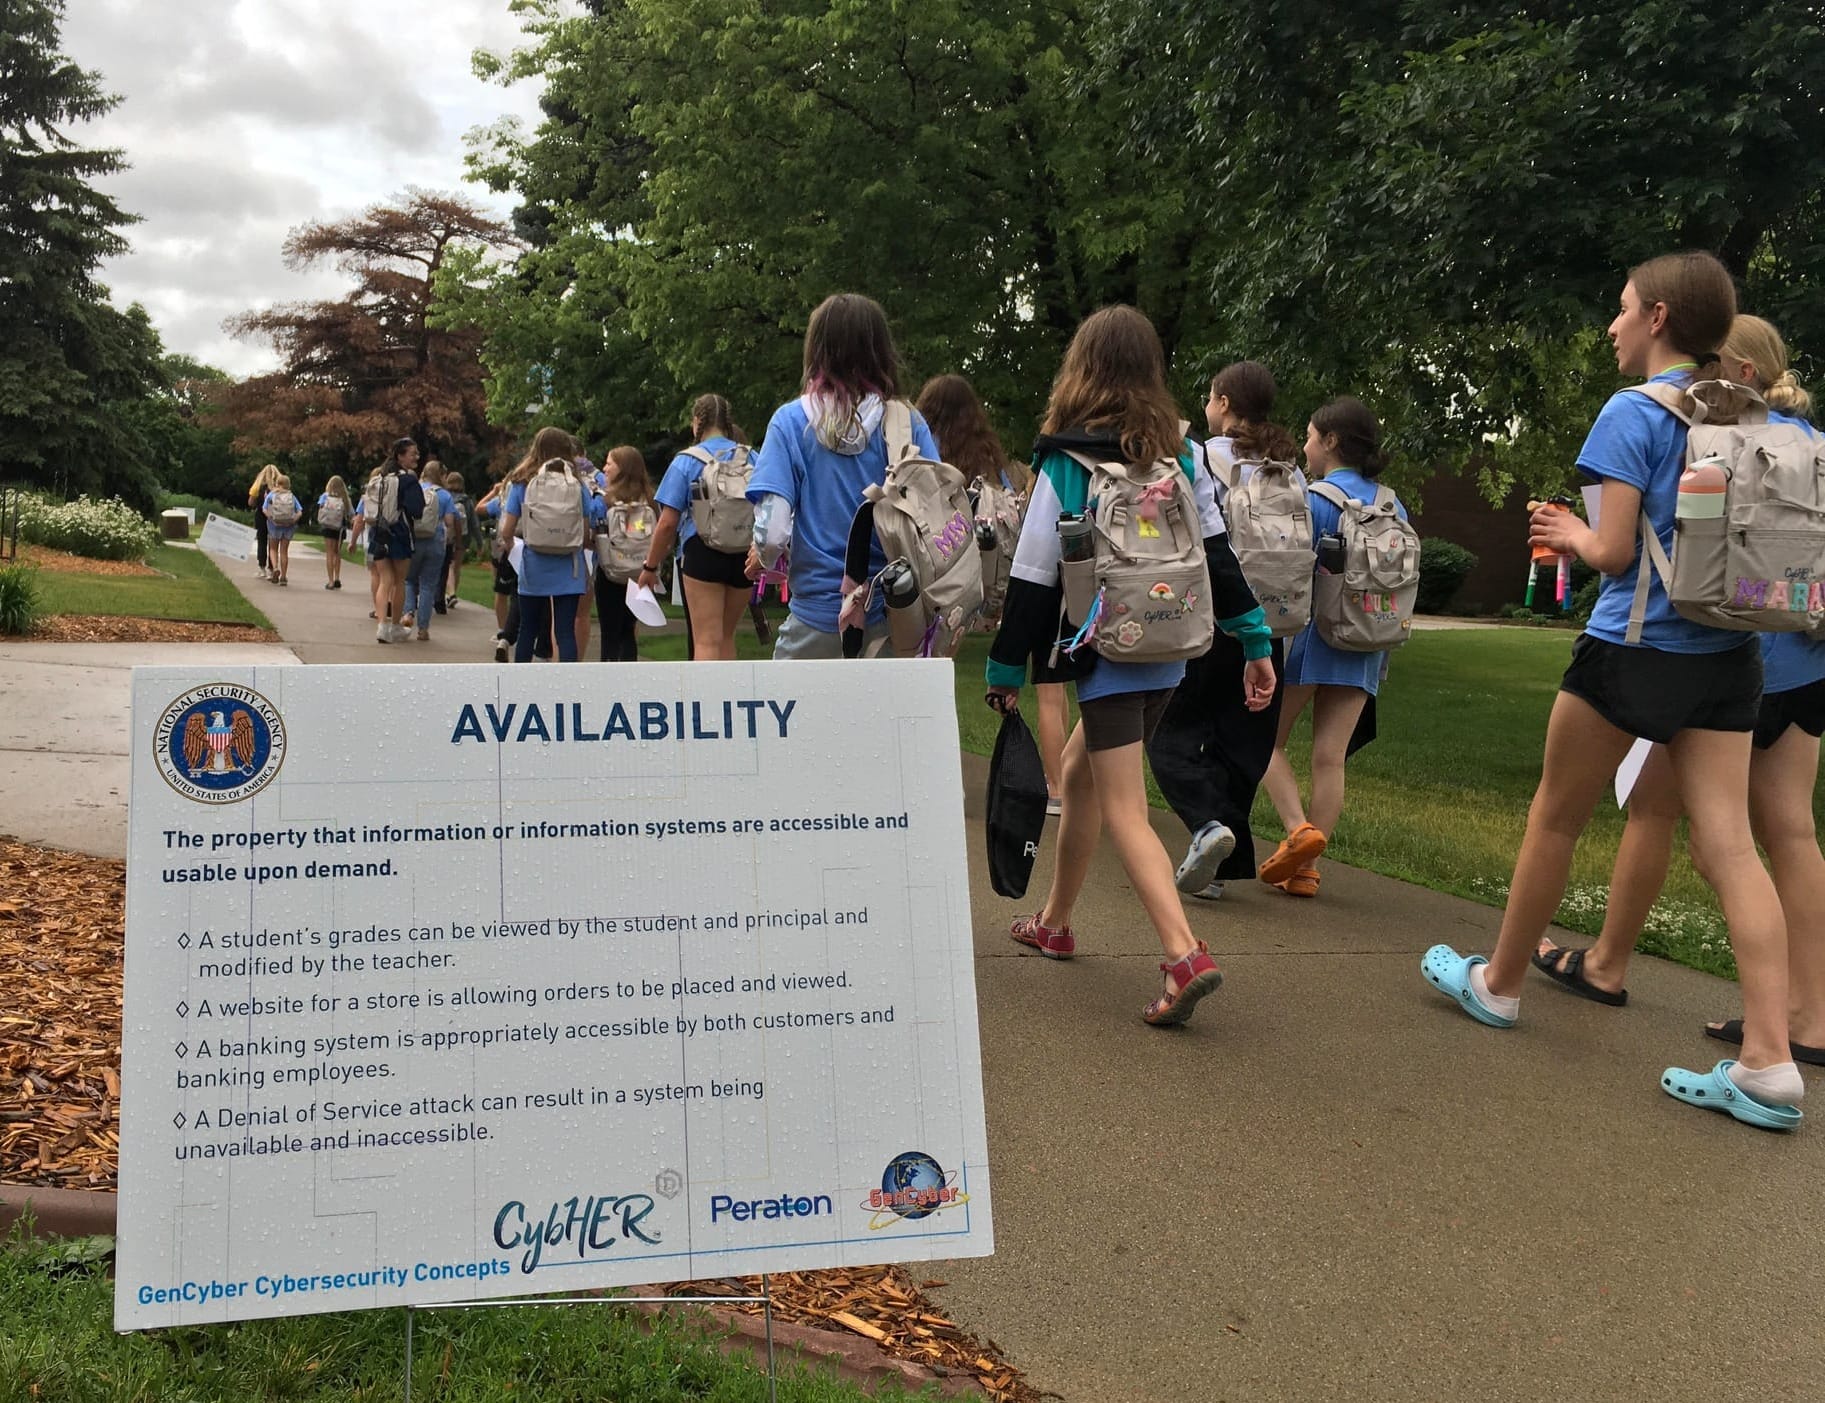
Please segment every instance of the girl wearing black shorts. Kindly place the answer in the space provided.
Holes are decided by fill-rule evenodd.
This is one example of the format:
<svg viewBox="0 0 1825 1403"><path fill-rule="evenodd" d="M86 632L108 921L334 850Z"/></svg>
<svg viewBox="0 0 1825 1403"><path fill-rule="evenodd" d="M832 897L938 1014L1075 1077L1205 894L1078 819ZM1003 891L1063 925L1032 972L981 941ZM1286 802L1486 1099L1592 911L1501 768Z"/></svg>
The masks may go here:
<svg viewBox="0 0 1825 1403"><path fill-rule="evenodd" d="M1678 484L1684 465L1686 425L1645 394L1622 392L1609 399L1579 454L1578 467L1602 486L1599 525L1595 530L1570 512L1542 508L1530 521L1530 546L1580 557L1603 575L1598 605L1577 644L1549 720L1542 777L1533 801L1494 955L1486 961L1437 944L1421 961L1424 977L1482 1024L1506 1028L1516 1023L1525 972L1563 898L1576 842L1636 736L1664 744L1674 785L1689 817L1691 855L1723 907L1740 975L1745 1015L1741 1058L1701 1073L1669 1067L1660 1084L1675 1097L1770 1129L1798 1124L1804 1087L1789 1051L1786 931L1780 899L1757 854L1749 818L1749 768L1763 682L1762 653L1753 637L1709 628L1679 617L1639 543L1643 516L1671 552ZM1728 271L1708 253L1687 253L1656 258L1632 270L1608 333L1622 373L1680 385L1723 375L1721 353L1735 318L1735 291ZM1651 572L1644 627L1636 644L1627 639L1638 570Z"/></svg>
<svg viewBox="0 0 1825 1403"><path fill-rule="evenodd" d="M682 575L694 660L733 660L736 656L734 633L755 588L745 572L746 550L731 552L712 549L697 533L692 511L694 495L706 465L701 454L707 453L725 461L747 450L739 443L729 402L718 394L704 394L697 399L691 413L691 434L696 451L681 452L671 461L654 498L661 509L649 552L637 582L649 590L657 589L659 569L682 533Z"/></svg>
<svg viewBox="0 0 1825 1403"><path fill-rule="evenodd" d="M1765 633L1760 636L1765 685L1753 734L1749 776L1749 810L1755 838L1767 856L1786 920L1790 992L1790 1049L1796 1061L1825 1066L1825 861L1818 844L1812 803L1825 724L1825 644L1802 633ZM1543 938L1532 962L1547 976L1578 995L1607 1005L1625 1004L1627 964L1664 882L1682 805L1665 747L1655 746L1628 797L1628 820L1612 873L1609 900L1600 937L1589 949L1562 948ZM1773 327L1758 317L1738 316L1722 349L1726 376L1757 390L1770 407L1770 418L1806 426L1811 400L1787 367L1786 347ZM1729 1042L1741 1041L1743 1021L1732 1019L1707 1025L1708 1035Z"/></svg>

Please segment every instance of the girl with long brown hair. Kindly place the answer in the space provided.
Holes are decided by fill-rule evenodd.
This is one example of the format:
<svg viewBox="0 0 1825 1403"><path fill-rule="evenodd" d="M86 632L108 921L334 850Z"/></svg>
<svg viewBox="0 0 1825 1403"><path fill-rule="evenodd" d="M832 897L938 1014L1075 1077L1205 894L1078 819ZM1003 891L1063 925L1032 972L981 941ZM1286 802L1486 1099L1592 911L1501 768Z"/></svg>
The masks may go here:
<svg viewBox="0 0 1825 1403"><path fill-rule="evenodd" d="M1151 322L1131 306L1112 306L1096 312L1078 328L1058 373L1034 455L1035 481L1021 536L1003 620L990 652L987 701L1000 712L1016 707L1030 657L1059 637L1061 608L1059 518L1090 509L1090 472L1072 454L1142 464L1174 459L1190 484L1193 469L1178 410L1166 385L1164 352ZM1070 917L1105 826L1165 954L1163 989L1142 1011L1143 1020L1157 1027L1182 1023L1223 978L1203 943L1194 939L1175 888L1173 865L1149 821L1142 752L1184 672L1183 662L1130 662L1090 658L1087 671L1074 665L1080 713L1063 755L1063 803L1052 882L1041 910L1012 924L1012 939L1053 959L1068 959L1076 952ZM1271 644L1263 615L1220 537L1219 548L1229 558L1211 562L1212 598L1204 603L1253 658L1265 659Z"/></svg>
<svg viewBox="0 0 1825 1403"><path fill-rule="evenodd" d="M867 296L847 292L829 297L811 313L804 342L802 394L773 413L747 492L756 506L754 542L747 564L747 578L757 578L789 548L790 616L777 634L775 659L836 658L844 655L838 619L844 603L845 562L851 529L868 487L883 483L888 459L883 426L887 405L898 399L903 370L882 307ZM885 600L877 589L866 613L866 641L886 637ZM937 447L921 415L911 410L911 439L923 455L937 457ZM865 568L872 580L888 562L875 541Z"/></svg>
<svg viewBox="0 0 1825 1403"><path fill-rule="evenodd" d="M611 582L599 563L594 575L594 594L600 632L600 657L603 662L637 660L636 621L627 603L626 584ZM644 506L643 518L648 524L653 521L651 483L643 454L629 444L610 448L599 481L605 514L618 506Z"/></svg>

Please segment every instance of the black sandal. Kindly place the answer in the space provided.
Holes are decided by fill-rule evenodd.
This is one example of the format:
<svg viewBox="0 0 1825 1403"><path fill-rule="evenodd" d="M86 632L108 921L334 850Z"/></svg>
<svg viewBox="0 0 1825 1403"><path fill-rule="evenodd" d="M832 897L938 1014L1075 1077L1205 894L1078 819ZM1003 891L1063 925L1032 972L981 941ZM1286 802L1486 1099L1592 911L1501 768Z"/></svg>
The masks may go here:
<svg viewBox="0 0 1825 1403"><path fill-rule="evenodd" d="M1587 980L1581 973L1587 950L1555 946L1545 955L1536 949L1531 962L1551 980L1578 996L1607 1006L1618 1007L1626 1005L1628 998L1627 989L1613 992L1599 988Z"/></svg>
<svg viewBox="0 0 1825 1403"><path fill-rule="evenodd" d="M1718 1026L1705 1025L1706 1036L1735 1045L1742 1044L1744 1021L1740 1018L1727 1020ZM1818 1066L1825 1066L1825 1049L1790 1041L1790 1052L1795 1062Z"/></svg>

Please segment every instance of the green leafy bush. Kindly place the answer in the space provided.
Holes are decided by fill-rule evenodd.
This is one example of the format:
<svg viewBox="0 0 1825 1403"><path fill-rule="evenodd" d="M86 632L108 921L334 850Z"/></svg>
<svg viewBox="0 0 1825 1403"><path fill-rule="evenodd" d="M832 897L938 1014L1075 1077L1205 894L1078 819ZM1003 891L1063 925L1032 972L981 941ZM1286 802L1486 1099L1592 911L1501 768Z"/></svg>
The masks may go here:
<svg viewBox="0 0 1825 1403"><path fill-rule="evenodd" d="M26 496L22 505L20 524L21 538L36 544L91 558L115 560L142 560L158 542L157 528L119 498L93 499L85 495L64 504L43 496Z"/></svg>
<svg viewBox="0 0 1825 1403"><path fill-rule="evenodd" d="M15 565L0 570L0 634L22 635L32 632L42 616L42 607L36 571L27 565Z"/></svg>
<svg viewBox="0 0 1825 1403"><path fill-rule="evenodd" d="M1435 614L1445 612L1469 575L1479 565L1478 557L1467 549L1442 538L1428 538L1422 541L1417 602L1417 610L1422 613Z"/></svg>

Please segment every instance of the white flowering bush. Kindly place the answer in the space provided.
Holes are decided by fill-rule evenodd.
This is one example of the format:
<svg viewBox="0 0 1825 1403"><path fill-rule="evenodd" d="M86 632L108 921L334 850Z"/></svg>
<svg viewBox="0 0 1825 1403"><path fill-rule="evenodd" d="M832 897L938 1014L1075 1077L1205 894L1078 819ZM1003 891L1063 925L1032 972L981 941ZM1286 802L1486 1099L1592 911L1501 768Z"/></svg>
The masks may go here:
<svg viewBox="0 0 1825 1403"><path fill-rule="evenodd" d="M42 546L92 558L115 560L143 560L159 540L156 528L120 498L92 499L85 495L66 503L30 494L21 501L20 534L23 539Z"/></svg>

